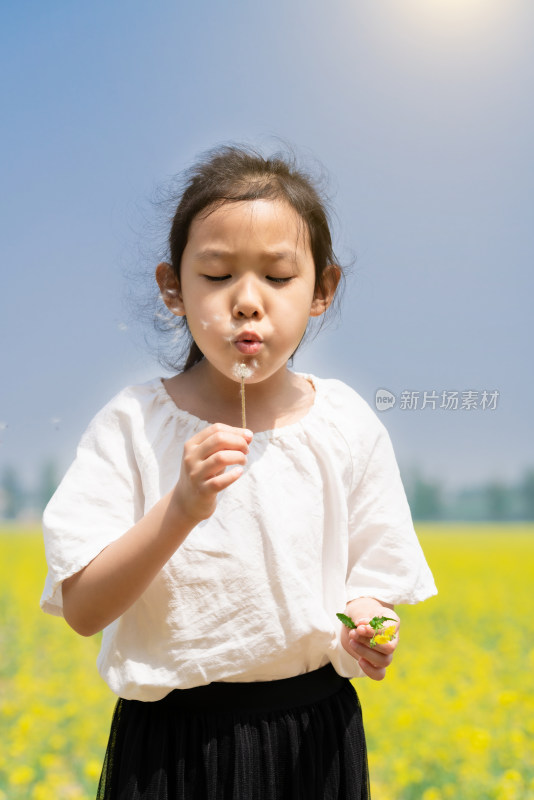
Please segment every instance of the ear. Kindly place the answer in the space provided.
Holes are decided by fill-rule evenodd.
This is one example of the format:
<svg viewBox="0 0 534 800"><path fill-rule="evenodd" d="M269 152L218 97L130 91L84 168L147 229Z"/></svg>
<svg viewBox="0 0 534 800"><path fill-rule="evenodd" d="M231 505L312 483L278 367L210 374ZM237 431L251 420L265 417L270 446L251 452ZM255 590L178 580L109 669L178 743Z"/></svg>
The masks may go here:
<svg viewBox="0 0 534 800"><path fill-rule="evenodd" d="M185 307L184 307L180 284L172 265L166 262L160 262L157 267L155 273L156 280L158 284L163 302L172 313L178 316L185 316Z"/></svg>
<svg viewBox="0 0 534 800"><path fill-rule="evenodd" d="M321 276L320 282L316 287L310 310L310 316L314 317L319 316L325 312L331 304L341 277L341 270L339 266L335 265L330 265L326 267Z"/></svg>

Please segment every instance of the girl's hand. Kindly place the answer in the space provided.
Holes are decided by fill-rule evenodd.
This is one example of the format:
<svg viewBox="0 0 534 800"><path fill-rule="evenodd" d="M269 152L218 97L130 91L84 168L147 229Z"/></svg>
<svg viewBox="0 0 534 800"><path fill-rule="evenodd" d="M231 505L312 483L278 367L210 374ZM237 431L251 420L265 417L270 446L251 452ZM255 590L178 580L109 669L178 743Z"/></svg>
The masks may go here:
<svg viewBox="0 0 534 800"><path fill-rule="evenodd" d="M384 680L386 673L386 669L391 663L399 640L398 631L400 624L400 619L391 606L381 604L370 598L363 598L353 601L348 605L346 613L350 616L356 625L355 629L349 629L343 625L341 636L341 642L346 651L357 660L361 669L366 675L374 680ZM371 645L371 640L379 633L368 624L374 616L382 616L394 619L395 622L384 622L384 629L394 625L396 636L390 641Z"/></svg>
<svg viewBox="0 0 534 800"><path fill-rule="evenodd" d="M195 525L211 516L216 508L217 494L232 484L241 476L253 434L249 430L232 427L219 422L204 429L187 441L184 447L180 476L172 495L172 503L176 505L184 516L192 520ZM235 469L226 471L226 466L237 465Z"/></svg>

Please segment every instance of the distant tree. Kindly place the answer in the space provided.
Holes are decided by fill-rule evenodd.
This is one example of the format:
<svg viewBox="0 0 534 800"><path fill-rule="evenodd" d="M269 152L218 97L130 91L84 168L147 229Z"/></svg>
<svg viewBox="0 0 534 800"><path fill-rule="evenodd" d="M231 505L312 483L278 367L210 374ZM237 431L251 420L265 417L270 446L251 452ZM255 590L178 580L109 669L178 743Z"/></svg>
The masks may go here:
<svg viewBox="0 0 534 800"><path fill-rule="evenodd" d="M451 512L451 516L455 519L468 521L483 520L487 519L487 505L485 487L461 487L456 492L453 498Z"/></svg>
<svg viewBox="0 0 534 800"><path fill-rule="evenodd" d="M15 467L7 466L2 474L1 484L3 499L3 516L7 519L16 519L25 506L26 498L26 494Z"/></svg>
<svg viewBox="0 0 534 800"><path fill-rule="evenodd" d="M519 487L521 502L523 517L528 520L534 520L534 469L530 468L525 473Z"/></svg>
<svg viewBox="0 0 534 800"><path fill-rule="evenodd" d="M48 502L54 493L59 483L57 464L53 460L49 460L42 465L36 496L36 504L39 511L43 511Z"/></svg>
<svg viewBox="0 0 534 800"><path fill-rule="evenodd" d="M443 514L443 508L442 491L439 484L429 482L417 475L413 482L412 489L409 496L409 500L412 516L418 520L432 520L442 518Z"/></svg>
<svg viewBox="0 0 534 800"><path fill-rule="evenodd" d="M485 491L488 515L491 520L504 520L509 516L510 506L510 491L505 485L498 481L494 481L487 485Z"/></svg>

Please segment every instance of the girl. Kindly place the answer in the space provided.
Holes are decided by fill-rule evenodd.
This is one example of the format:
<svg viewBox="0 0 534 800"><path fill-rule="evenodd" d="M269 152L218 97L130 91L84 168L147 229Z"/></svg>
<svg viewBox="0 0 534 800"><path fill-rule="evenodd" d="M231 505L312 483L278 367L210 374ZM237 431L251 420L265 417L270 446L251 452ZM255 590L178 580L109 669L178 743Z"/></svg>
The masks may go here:
<svg viewBox="0 0 534 800"><path fill-rule="evenodd" d="M267 159L247 148L227 147L213 151L189 172L169 233L169 259L155 269L161 297L173 318L186 325L193 342L184 369L175 376L124 389L94 418L82 439L75 460L44 513L44 534L49 571L42 600L44 611L63 615L74 630L85 636L104 630L97 667L118 698L97 798L105 799L296 800L369 797L366 751L359 701L349 679L362 674L381 681L390 663L399 638L373 646L370 620L378 615L399 621L392 604L415 603L435 594L435 586L416 537L388 434L366 403L344 383L291 372L287 367L312 317L320 317L332 303L340 278L324 207L310 179L281 157ZM350 633L335 617L342 610L358 624ZM246 427L241 421L243 393Z"/></svg>

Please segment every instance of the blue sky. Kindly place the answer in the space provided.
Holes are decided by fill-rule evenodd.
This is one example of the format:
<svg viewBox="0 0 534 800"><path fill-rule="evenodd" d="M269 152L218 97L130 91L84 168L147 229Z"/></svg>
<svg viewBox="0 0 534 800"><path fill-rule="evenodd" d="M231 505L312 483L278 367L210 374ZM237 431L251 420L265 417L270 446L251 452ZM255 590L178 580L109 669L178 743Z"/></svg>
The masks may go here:
<svg viewBox="0 0 534 800"><path fill-rule="evenodd" d="M12 463L31 481L50 455L65 469L90 418L122 386L164 373L145 344L139 309L129 292L155 267L165 236L165 222L150 203L157 189L207 147L227 141L246 141L273 151L279 137L293 144L306 162L318 158L329 175L338 253L344 262L353 262L338 320L297 356L294 368L347 381L373 405L376 389L386 388L397 396L396 407L382 414L405 472L416 466L451 486L491 479L514 480L533 463L532 297L534 154L534 7L529 0L362 0L243 2L64 2L21 2L1 6L2 161L0 469ZM402 409L400 393L459 391L499 391L497 409Z"/></svg>

